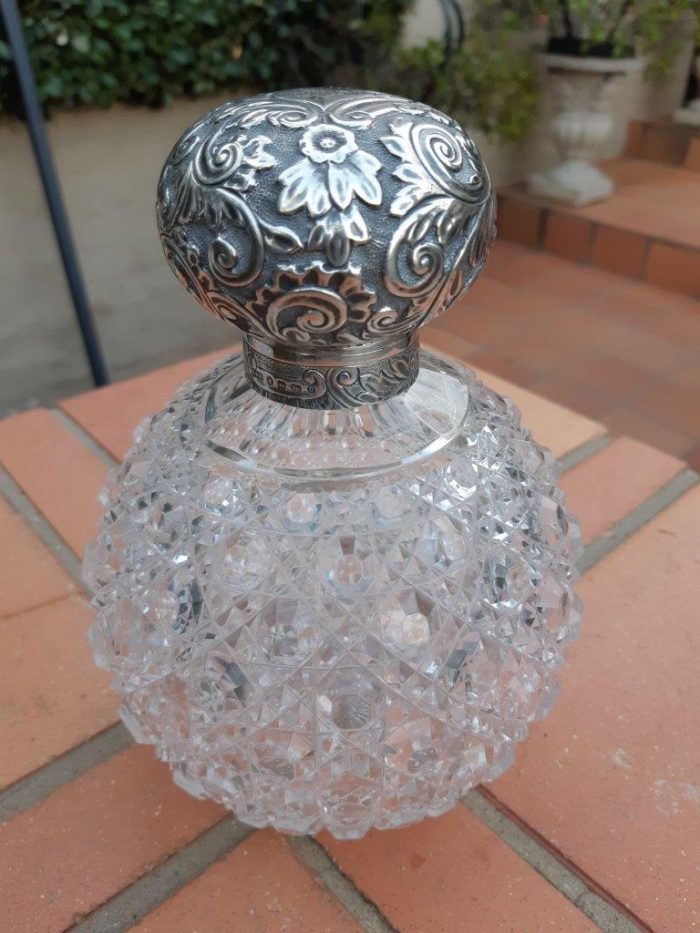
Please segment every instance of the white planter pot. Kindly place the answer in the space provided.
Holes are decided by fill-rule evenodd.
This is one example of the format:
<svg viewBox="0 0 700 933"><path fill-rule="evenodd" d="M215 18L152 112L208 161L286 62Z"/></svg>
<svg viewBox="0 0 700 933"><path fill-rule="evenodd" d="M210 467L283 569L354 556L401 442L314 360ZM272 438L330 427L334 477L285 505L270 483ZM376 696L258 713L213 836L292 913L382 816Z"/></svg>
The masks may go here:
<svg viewBox="0 0 700 933"><path fill-rule="evenodd" d="M558 109L550 124L552 140L562 157L560 163L550 170L533 174L528 181L528 188L532 194L579 206L608 198L614 189L612 181L592 163L613 131L613 121L610 108L610 95L618 79L643 67L643 60L635 58L614 60L601 58L546 54L542 59L550 80L554 85Z"/></svg>
<svg viewBox="0 0 700 933"><path fill-rule="evenodd" d="M698 126L700 126L700 96L694 99L689 101L682 107L677 109L674 115L675 121L683 123ZM700 85L700 54L696 54L693 61L695 71L695 75Z"/></svg>

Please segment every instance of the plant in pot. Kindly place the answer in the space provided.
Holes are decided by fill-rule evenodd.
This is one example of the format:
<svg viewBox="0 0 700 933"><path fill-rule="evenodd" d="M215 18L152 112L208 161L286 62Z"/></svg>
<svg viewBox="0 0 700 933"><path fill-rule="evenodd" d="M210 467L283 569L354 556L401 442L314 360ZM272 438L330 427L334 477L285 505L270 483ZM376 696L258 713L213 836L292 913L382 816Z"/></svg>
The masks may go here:
<svg viewBox="0 0 700 933"><path fill-rule="evenodd" d="M674 115L676 121L694 126L700 126L700 15L695 16L695 27L693 39L694 49L691 65L691 72L688 77L687 94L685 101L682 106L677 109Z"/></svg>
<svg viewBox="0 0 700 933"><path fill-rule="evenodd" d="M374 71L372 86L376 88L423 101L456 117L459 121L504 143L518 143L532 126L537 110L537 73L531 38L527 28L533 21L533 0L522 0L517 5L503 0L480 0L466 18L456 0L444 0L440 3L444 16L445 33L442 40L430 39L420 45L406 47L399 45L385 63ZM453 29L445 8L456 14L458 25Z"/></svg>
<svg viewBox="0 0 700 933"><path fill-rule="evenodd" d="M692 65L693 70L689 78L689 84L694 90L690 94L685 103L677 109L674 115L676 121L694 126L700 126L700 47L695 48Z"/></svg>
<svg viewBox="0 0 700 933"><path fill-rule="evenodd" d="M550 126L554 143L561 155L561 161L552 169L531 175L528 189L535 194L581 206L608 197L614 189L612 180L592 163L612 132L614 125L610 104L617 82L632 71L646 69L651 76L663 75L673 62L695 12L697 0L534 0L548 32L548 40L541 60L554 87L557 109Z"/></svg>

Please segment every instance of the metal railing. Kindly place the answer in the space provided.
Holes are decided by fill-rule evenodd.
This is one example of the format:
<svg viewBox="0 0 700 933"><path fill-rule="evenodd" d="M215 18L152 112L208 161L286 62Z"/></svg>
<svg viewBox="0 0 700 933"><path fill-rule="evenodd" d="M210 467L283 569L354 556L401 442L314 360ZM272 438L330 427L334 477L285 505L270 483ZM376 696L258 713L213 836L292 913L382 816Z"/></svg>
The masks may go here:
<svg viewBox="0 0 700 933"><path fill-rule="evenodd" d="M109 382L108 372L91 309L55 166L23 32L21 20L16 0L0 0L0 8L13 58L27 123L30 140L51 222L59 251L63 269L94 385L101 386Z"/></svg>

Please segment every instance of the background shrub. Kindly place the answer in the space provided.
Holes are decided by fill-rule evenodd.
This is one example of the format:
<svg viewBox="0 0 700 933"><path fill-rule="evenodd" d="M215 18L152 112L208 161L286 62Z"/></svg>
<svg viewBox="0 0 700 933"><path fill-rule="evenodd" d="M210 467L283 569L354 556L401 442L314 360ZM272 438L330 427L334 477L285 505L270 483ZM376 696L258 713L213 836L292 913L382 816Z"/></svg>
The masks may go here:
<svg viewBox="0 0 700 933"><path fill-rule="evenodd" d="M374 65L390 56L399 39L399 23L411 0L384 0L329 2L314 0L24 0L20 4L26 38L41 100L47 112L84 105L107 107L116 102L159 106L180 95L198 96L219 89L248 85L274 88L300 84L329 84L336 75L370 73ZM19 115L21 107L7 45L0 34L0 110Z"/></svg>
<svg viewBox="0 0 700 933"><path fill-rule="evenodd" d="M534 72L529 48L516 48L521 18L510 14L488 21L483 13L502 0L481 0L484 9L471 20L464 42L448 49L446 43L434 40L409 51L400 46L402 21L413 0L21 0L20 7L40 98L47 113L86 105L108 107L116 102L161 106L178 97L202 95L226 88L234 91L320 85L352 86L379 89L426 101L453 114L459 119L513 141L521 136L532 118L535 105ZM21 116L22 108L8 47L0 35L0 113Z"/></svg>

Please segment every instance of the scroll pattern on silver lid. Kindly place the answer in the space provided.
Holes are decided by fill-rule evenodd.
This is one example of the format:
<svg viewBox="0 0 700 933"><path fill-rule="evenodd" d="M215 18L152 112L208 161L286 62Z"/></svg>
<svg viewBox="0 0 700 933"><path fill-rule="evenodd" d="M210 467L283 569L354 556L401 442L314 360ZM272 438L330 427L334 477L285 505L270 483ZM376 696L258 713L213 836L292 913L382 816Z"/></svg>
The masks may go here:
<svg viewBox="0 0 700 933"><path fill-rule="evenodd" d="M494 209L490 181L473 142L452 119L424 105L378 93L307 88L231 102L214 109L185 133L166 161L159 184L158 219L165 255L179 279L208 311L267 344L339 351L345 364L353 350L371 342L401 338L446 309L472 282L480 270L494 234Z"/></svg>

